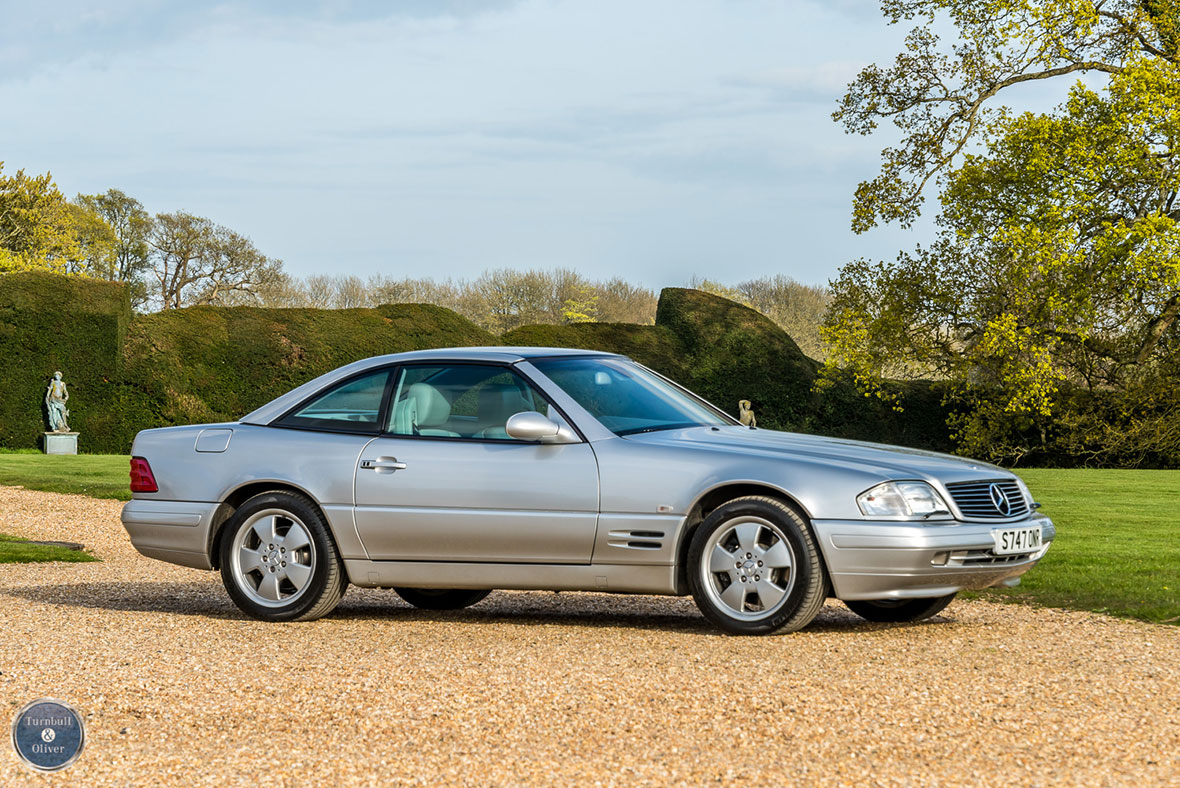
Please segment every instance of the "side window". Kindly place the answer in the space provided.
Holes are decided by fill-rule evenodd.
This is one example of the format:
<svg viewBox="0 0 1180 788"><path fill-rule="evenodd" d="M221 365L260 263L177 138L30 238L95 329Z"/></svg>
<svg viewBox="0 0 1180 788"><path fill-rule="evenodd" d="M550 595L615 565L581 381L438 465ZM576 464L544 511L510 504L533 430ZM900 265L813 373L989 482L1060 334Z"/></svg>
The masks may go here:
<svg viewBox="0 0 1180 788"><path fill-rule="evenodd" d="M438 437L455 437L488 440L512 440L504 429L508 418L516 413L533 410L549 413L548 403L518 374L502 366L469 365L408 366L401 369L394 387L394 395L387 432L394 435Z"/></svg>
<svg viewBox="0 0 1180 788"><path fill-rule="evenodd" d="M377 432L382 401L390 372L384 369L339 384L281 420L279 426L305 427L352 432Z"/></svg>

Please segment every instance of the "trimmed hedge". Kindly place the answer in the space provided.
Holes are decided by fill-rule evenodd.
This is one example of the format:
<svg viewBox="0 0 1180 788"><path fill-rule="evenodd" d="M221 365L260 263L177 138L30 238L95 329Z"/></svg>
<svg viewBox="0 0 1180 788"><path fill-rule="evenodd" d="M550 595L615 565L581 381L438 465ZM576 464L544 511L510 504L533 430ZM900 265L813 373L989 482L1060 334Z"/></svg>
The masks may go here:
<svg viewBox="0 0 1180 788"><path fill-rule="evenodd" d="M185 423L231 421L303 382L346 363L371 356L431 347L498 344L495 337L453 312L433 305L403 304L370 309L334 310L202 307L133 316L124 286L107 282L40 272L0 275L0 388L0 448L33 448L47 427L43 398L52 372L61 370L71 394L69 425L80 433L80 451L97 453L128 453L134 435L141 429Z"/></svg>
<svg viewBox="0 0 1180 788"><path fill-rule="evenodd" d="M500 339L501 344L509 346L578 348L623 354L681 382L688 380L689 368L684 345L678 336L667 327L660 325L651 326L634 324L581 323L568 325L535 325L520 327L503 335Z"/></svg>
<svg viewBox="0 0 1180 788"><path fill-rule="evenodd" d="M538 325L522 327L497 338L453 312L433 305L403 304L367 309L338 310L201 307L132 316L126 290L118 284L45 273L0 275L0 383L6 393L0 400L0 447L32 447L45 428L43 396L54 369L61 369L71 392L71 426L82 432L80 448L86 452L126 453L139 429L187 423L232 421L299 384L351 361L376 355L434 347L488 345L578 347L622 353L678 381L733 413L739 399L751 399L760 426L946 450L950 448L941 393L931 386L913 385L899 390L905 412L899 413L877 400L865 399L848 383L813 391L818 363L805 355L788 335L760 313L715 295L673 287L662 291L655 325L612 324Z"/></svg>
<svg viewBox="0 0 1180 788"><path fill-rule="evenodd" d="M451 311L434 305L405 304L366 309L331 310L236 307L201 307L135 316L125 344L125 380L130 388L125 403L124 422L131 426L129 435L148 426L233 420L308 380L350 362L372 356L433 347L496 344L495 337Z"/></svg>
<svg viewBox="0 0 1180 788"><path fill-rule="evenodd" d="M123 340L132 314L126 289L118 284L41 272L0 275L0 403L0 446L22 448L37 447L48 424L44 398L52 373L61 370L71 398L67 405L71 412L67 420L71 428L82 433L90 451L110 445L103 437L118 428L118 413L109 406L119 397Z"/></svg>

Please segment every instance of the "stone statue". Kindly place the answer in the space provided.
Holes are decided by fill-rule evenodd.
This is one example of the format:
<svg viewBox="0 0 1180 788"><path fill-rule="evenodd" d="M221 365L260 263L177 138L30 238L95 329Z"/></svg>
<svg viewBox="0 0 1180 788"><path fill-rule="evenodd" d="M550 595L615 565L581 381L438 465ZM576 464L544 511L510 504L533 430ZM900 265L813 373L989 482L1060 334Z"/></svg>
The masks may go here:
<svg viewBox="0 0 1180 788"><path fill-rule="evenodd" d="M757 423L755 415L751 408L751 401L743 399L739 401L739 420L741 424L750 427L756 427Z"/></svg>
<svg viewBox="0 0 1180 788"><path fill-rule="evenodd" d="M61 371L56 371L46 392L45 401L47 408L50 428L52 432L61 433L69 433L70 429L66 421L69 412L66 406L69 396L66 385L63 381Z"/></svg>

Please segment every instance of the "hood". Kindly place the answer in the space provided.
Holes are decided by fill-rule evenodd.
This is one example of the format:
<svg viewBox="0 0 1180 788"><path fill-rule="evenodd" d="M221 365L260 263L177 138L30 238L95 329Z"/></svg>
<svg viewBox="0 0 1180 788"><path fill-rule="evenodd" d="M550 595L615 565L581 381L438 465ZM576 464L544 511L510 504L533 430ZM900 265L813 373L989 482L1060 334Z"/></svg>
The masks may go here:
<svg viewBox="0 0 1180 788"><path fill-rule="evenodd" d="M734 426L716 428L700 427L644 433L626 436L626 440L678 448L728 452L820 464L877 475L885 479L927 478L950 482L991 478L1011 478L1010 472L989 463L935 452L896 446L820 436Z"/></svg>

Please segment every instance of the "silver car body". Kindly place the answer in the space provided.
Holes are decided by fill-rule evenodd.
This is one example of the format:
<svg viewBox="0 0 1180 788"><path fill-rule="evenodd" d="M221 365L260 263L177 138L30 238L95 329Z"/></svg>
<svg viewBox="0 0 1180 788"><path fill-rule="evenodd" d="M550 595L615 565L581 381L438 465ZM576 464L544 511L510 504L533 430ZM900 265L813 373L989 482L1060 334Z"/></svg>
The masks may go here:
<svg viewBox="0 0 1180 788"><path fill-rule="evenodd" d="M395 354L358 361L312 380L233 423L150 429L137 435L132 454L148 459L158 484L156 493L136 493L123 509L122 521L135 547L146 556L201 569L214 569L219 526L251 495L280 487L301 491L317 503L329 523L351 583L366 587L589 590L676 595L687 593L684 566L688 538L708 507L740 495L763 494L786 500L805 516L819 545L833 596L846 600L929 598L969 589L1013 584L1044 555L1056 533L1012 473L987 463L919 450L732 425L667 430L620 437L604 426L531 363L541 357L608 354L549 348L458 348ZM489 363L512 366L545 394L578 433L575 442L555 444L342 434L271 426L276 419L310 396L366 369L424 361ZM885 481L924 480L948 501L953 519L925 522L867 518L858 507L856 496ZM1015 516L975 516L955 489L977 496L996 483L1025 497ZM996 554L996 531L1015 528L1040 528L1041 546L1027 553ZM395 460L406 467L394 471L364 467Z"/></svg>

